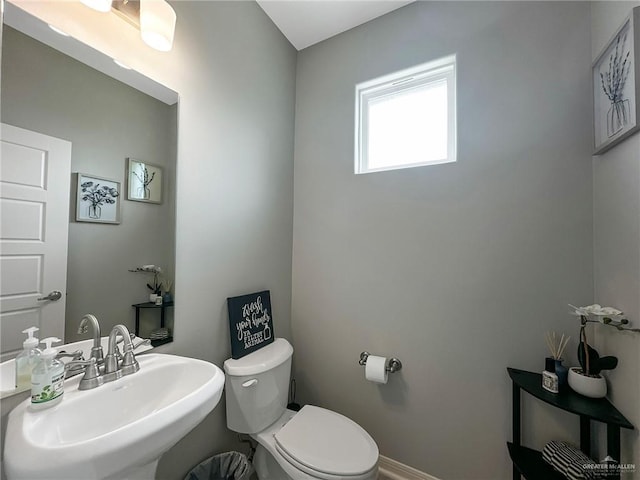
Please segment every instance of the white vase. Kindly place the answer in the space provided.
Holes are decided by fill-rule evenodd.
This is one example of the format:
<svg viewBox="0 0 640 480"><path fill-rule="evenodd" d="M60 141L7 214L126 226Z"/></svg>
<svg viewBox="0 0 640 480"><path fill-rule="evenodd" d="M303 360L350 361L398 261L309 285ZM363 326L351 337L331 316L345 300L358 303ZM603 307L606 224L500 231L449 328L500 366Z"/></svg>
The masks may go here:
<svg viewBox="0 0 640 480"><path fill-rule="evenodd" d="M605 378L600 375L595 377L587 376L577 372L582 372L582 369L578 367L570 367L568 375L568 382L570 387L576 392L585 396L593 398L601 398L606 396L607 390L607 386Z"/></svg>

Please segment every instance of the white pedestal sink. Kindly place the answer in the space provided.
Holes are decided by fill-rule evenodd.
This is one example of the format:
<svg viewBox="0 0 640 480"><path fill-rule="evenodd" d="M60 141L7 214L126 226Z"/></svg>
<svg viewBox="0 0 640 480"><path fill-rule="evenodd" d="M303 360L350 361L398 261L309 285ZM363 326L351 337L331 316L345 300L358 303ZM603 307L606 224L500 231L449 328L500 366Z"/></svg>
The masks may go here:
<svg viewBox="0 0 640 480"><path fill-rule="evenodd" d="M45 410L32 410L28 400L18 405L9 415L4 452L5 469L9 480L62 479L66 480L115 479L153 479L159 458L210 413L220 400L224 384L224 375L218 367L205 361L172 355L150 353L139 356L140 371L91 390L78 391L81 374L66 381L64 397L60 404Z"/></svg>

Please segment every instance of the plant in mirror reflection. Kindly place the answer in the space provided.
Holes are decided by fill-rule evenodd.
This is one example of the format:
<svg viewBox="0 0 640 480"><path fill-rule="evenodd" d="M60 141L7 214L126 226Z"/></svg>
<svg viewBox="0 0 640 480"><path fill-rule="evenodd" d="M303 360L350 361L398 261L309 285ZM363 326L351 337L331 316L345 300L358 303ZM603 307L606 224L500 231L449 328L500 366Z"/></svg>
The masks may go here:
<svg viewBox="0 0 640 480"><path fill-rule="evenodd" d="M172 282L168 276L163 273L163 269L157 265L145 265L128 270L132 272L147 273L153 274L153 282L146 283L146 286L155 294L160 296L163 291L166 293L170 291L172 284Z"/></svg>
<svg viewBox="0 0 640 480"><path fill-rule="evenodd" d="M159 295L161 294L161 281L159 280L162 273L161 267L157 266L152 266L153 268L152 270L148 270L154 274L153 285L147 282L147 286L154 294Z"/></svg>
<svg viewBox="0 0 640 480"><path fill-rule="evenodd" d="M171 291L172 286L173 282L169 277L162 275L160 276L162 277L161 286L162 290L166 293L170 293Z"/></svg>

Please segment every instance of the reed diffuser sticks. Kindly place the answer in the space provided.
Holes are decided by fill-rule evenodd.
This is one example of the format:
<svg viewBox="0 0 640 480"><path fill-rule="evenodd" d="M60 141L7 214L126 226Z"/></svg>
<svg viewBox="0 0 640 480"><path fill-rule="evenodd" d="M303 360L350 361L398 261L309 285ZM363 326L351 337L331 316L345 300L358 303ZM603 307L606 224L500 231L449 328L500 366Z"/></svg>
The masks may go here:
<svg viewBox="0 0 640 480"><path fill-rule="evenodd" d="M554 359L558 360L562 358L562 354L571 337L568 336L565 338L564 334L558 338L555 331L550 332L545 332L545 340L551 354Z"/></svg>

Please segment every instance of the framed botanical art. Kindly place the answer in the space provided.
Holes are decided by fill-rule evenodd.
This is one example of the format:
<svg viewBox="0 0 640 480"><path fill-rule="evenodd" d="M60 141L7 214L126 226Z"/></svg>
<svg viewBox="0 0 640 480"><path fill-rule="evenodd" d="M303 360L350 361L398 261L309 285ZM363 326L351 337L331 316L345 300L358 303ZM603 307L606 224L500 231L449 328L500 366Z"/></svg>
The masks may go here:
<svg viewBox="0 0 640 480"><path fill-rule="evenodd" d="M87 174L77 173L76 217L76 221L81 222L87 222L116 224L120 224L120 182Z"/></svg>
<svg viewBox="0 0 640 480"><path fill-rule="evenodd" d="M640 118L639 114L640 98L640 8L636 6L595 61L592 68L594 104L594 155L602 154L640 129Z"/></svg>
<svg viewBox="0 0 640 480"><path fill-rule="evenodd" d="M163 176L162 167L129 157L127 169L128 189L127 199L129 200L159 204L162 203L162 196Z"/></svg>

